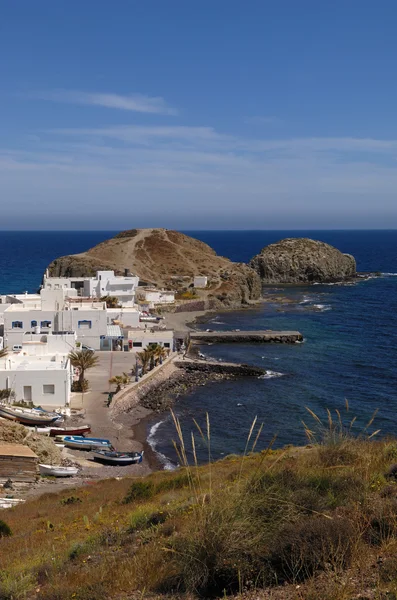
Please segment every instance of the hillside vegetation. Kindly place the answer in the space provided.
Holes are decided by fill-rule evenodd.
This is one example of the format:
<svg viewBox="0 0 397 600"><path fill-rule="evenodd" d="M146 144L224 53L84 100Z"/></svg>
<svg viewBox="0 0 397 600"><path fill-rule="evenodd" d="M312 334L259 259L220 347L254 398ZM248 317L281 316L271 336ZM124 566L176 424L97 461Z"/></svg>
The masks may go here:
<svg viewBox="0 0 397 600"><path fill-rule="evenodd" d="M351 436L349 427L330 416L320 442L307 427L314 442L308 447L273 451L269 449L239 457L230 456L219 462L199 467L194 464L194 445L199 442L210 444L209 424L199 431L191 450L193 465L173 472L157 472L146 478L107 480L56 495L49 494L0 514L13 535L0 537L0 599L5 600L25 598L64 600L131 599L161 597L223 597L228 594L246 598L325 600L395 600L397 596L397 469L391 468L397 458L397 441ZM178 424L180 461L185 462L188 453ZM252 427L246 451L256 448L259 431Z"/></svg>

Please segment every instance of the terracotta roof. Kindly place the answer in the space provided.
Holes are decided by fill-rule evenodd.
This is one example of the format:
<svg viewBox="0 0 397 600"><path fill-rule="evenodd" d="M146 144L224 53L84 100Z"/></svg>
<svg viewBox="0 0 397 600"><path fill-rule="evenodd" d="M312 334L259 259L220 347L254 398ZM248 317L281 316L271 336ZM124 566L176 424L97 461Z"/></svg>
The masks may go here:
<svg viewBox="0 0 397 600"><path fill-rule="evenodd" d="M0 457L8 456L38 458L36 454L29 447L19 444L4 444L0 443Z"/></svg>

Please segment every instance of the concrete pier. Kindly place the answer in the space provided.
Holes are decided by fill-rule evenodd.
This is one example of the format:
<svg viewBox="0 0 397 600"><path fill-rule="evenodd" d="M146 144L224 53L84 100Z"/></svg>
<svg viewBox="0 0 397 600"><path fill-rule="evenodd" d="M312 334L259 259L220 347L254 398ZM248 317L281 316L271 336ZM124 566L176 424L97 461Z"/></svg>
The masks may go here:
<svg viewBox="0 0 397 600"><path fill-rule="evenodd" d="M227 331L195 332L190 332L190 339L191 343L294 343L303 341L303 336L300 332L294 331L276 331L265 330L261 331Z"/></svg>

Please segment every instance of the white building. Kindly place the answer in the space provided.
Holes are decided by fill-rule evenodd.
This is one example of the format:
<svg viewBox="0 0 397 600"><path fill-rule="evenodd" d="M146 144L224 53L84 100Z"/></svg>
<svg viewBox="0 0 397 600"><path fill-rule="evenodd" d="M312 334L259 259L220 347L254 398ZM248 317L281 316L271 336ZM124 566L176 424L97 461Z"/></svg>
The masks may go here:
<svg viewBox="0 0 397 600"><path fill-rule="evenodd" d="M162 330L158 329L151 329L129 329L124 331L124 335L125 343L128 339L128 351L135 352L141 351L151 344L158 344L171 351L173 350L174 342L174 334L173 330L167 329Z"/></svg>
<svg viewBox="0 0 397 600"><path fill-rule="evenodd" d="M61 355L67 356L72 351L76 350L77 337L75 331L56 332L50 331L47 333L41 333L40 328L36 327L38 331L34 332L25 332L22 341L22 348L18 354L22 356L38 356Z"/></svg>
<svg viewBox="0 0 397 600"><path fill-rule="evenodd" d="M41 303L33 306L13 304L6 309L3 315L4 321L4 344L12 350L14 346L22 345L25 332L34 331L39 327L41 333L69 331L75 331L77 335L77 341L96 350L101 349L101 336L106 337L107 333L108 318L106 304L102 302L94 302L90 300L86 302L81 299L66 297L70 290L42 290Z"/></svg>
<svg viewBox="0 0 397 600"><path fill-rule="evenodd" d="M138 293L139 303L144 306L149 308L153 308L157 305L166 304L171 304L175 302L175 291L152 289L140 289Z"/></svg>
<svg viewBox="0 0 397 600"><path fill-rule="evenodd" d="M53 290L68 289L75 289L80 296L100 298L106 296L118 297L117 298L121 306L133 306L135 301L135 295L139 282L139 277L130 274L126 268L124 277L115 275L114 271L98 271L95 277L69 278L49 277L47 272L43 280L43 289Z"/></svg>
<svg viewBox="0 0 397 600"><path fill-rule="evenodd" d="M195 276L194 279L194 288L206 288L208 283L208 277L206 276Z"/></svg>
<svg viewBox="0 0 397 600"><path fill-rule="evenodd" d="M8 389L14 391L16 401L32 402L36 405L53 408L62 407L70 403L70 394L72 375L70 364L68 358L61 355L33 356L26 357L22 355L9 355L5 358L0 360L0 389Z"/></svg>

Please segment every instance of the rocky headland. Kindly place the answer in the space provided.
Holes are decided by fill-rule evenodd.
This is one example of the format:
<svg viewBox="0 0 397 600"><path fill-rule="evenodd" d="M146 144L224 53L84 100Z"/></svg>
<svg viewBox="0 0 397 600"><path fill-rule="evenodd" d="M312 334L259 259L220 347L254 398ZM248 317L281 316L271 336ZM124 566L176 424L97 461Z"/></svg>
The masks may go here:
<svg viewBox="0 0 397 600"><path fill-rule="evenodd" d="M56 258L48 267L50 276L78 277L95 275L97 270L113 270L118 274L123 274L126 269L139 276L141 281L162 288L177 290L182 294L189 290L194 276L203 275L208 276L208 287L204 290L196 291L197 299L205 303L197 310L238 307L259 299L261 295L261 281L259 275L246 264L233 262L226 258L220 256L208 245L196 239L176 231L164 229L135 229L122 232L83 253Z"/></svg>
<svg viewBox="0 0 397 600"><path fill-rule="evenodd" d="M307 238L288 238L262 248L264 249L250 261L251 268L255 270L264 284L292 284L323 283L346 280L356 277L356 260L349 254L344 254L329 244Z"/></svg>

